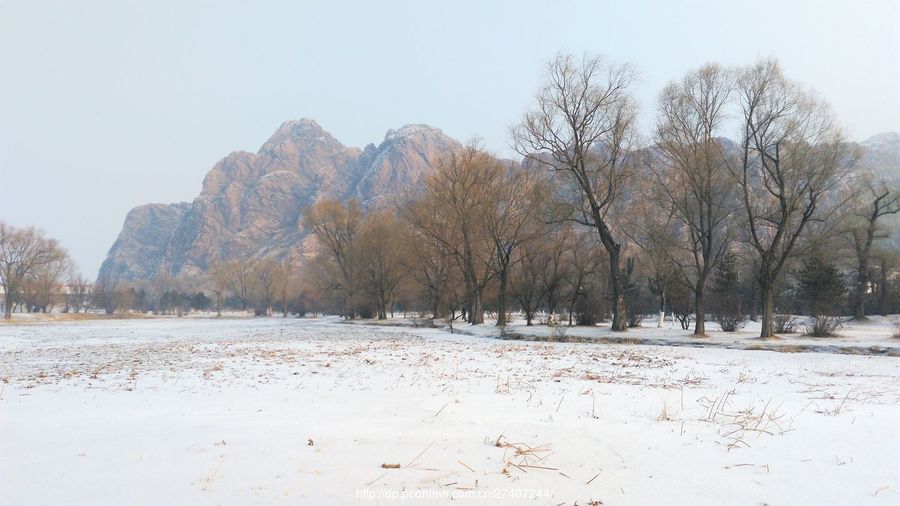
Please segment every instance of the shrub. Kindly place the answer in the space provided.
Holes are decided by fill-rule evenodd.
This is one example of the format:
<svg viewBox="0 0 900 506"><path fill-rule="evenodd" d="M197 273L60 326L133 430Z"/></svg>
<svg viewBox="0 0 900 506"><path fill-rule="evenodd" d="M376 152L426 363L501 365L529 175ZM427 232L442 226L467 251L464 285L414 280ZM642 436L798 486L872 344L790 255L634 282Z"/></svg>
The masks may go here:
<svg viewBox="0 0 900 506"><path fill-rule="evenodd" d="M592 326L602 321L601 306L600 297L593 292L588 292L578 298L573 308L573 314L576 325L583 326Z"/></svg>
<svg viewBox="0 0 900 506"><path fill-rule="evenodd" d="M773 321L774 333L779 334L786 334L795 333L797 322L791 315L785 314L776 314Z"/></svg>
<svg viewBox="0 0 900 506"><path fill-rule="evenodd" d="M646 317L646 314L642 312L635 310L637 311L629 312L627 320L627 324L629 328L635 328L640 326L642 322Z"/></svg>
<svg viewBox="0 0 900 506"><path fill-rule="evenodd" d="M735 332L741 330L746 324L746 320L745 316L738 306L737 310L728 311L718 310L714 315L714 319L719 325L722 331L727 332Z"/></svg>
<svg viewBox="0 0 900 506"><path fill-rule="evenodd" d="M837 337L836 330L843 325L840 317L825 315L819 315L812 318L806 325L807 335L814 337Z"/></svg>
<svg viewBox="0 0 900 506"><path fill-rule="evenodd" d="M552 341L563 341L567 335L568 327L562 324L558 324L550 327L550 333Z"/></svg>
<svg viewBox="0 0 900 506"><path fill-rule="evenodd" d="M551 341L557 341L562 340L565 338L568 329L567 326L557 321L552 314L548 317L547 324L550 330L550 337Z"/></svg>

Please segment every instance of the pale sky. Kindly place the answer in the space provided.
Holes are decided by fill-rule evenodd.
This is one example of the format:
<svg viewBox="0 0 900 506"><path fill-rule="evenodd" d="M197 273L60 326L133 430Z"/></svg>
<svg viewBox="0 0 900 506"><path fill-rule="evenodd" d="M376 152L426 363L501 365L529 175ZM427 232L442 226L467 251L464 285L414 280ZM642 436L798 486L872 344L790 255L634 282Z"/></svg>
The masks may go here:
<svg viewBox="0 0 900 506"><path fill-rule="evenodd" d="M900 130L900 1L593 1L302 2L246 1L85 1L0 0L0 218L16 226L36 225L63 242L88 278L94 278L129 209L142 203L191 201L199 192L204 175L223 155L235 150L255 151L284 120L311 116L343 143L355 147L382 140L386 130L410 123L428 123L463 141L479 135L489 149L508 156L508 128L520 118L538 87L543 64L557 52L592 53L635 64L642 77L636 91L645 130L653 123L656 97L666 82L703 63L744 64L772 54L780 59L789 76L810 85L832 103L850 139L861 140L876 133Z"/></svg>

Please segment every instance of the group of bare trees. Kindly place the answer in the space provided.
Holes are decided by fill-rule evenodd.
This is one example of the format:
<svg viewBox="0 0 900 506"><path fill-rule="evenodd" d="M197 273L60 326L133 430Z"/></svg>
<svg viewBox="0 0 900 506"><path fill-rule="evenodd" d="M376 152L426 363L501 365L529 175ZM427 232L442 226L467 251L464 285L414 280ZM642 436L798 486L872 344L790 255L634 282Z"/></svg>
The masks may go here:
<svg viewBox="0 0 900 506"><path fill-rule="evenodd" d="M48 312L57 304L62 303L76 311L83 308L83 298L79 298L79 294L83 294L84 282L76 272L67 253L56 240L48 238L40 231L32 227L26 228L17 228L0 221L0 286L3 292L4 318L10 319L14 308L21 308L31 312ZM67 293L67 285L70 281L77 286L76 293Z"/></svg>
<svg viewBox="0 0 900 506"><path fill-rule="evenodd" d="M292 254L281 260L270 257L251 259L219 260L212 261L200 282L210 296L211 308L220 316L226 307L246 312L251 307L258 316L270 316L277 311L285 316L291 313L305 313L305 307L296 260Z"/></svg>
<svg viewBox="0 0 900 506"><path fill-rule="evenodd" d="M307 223L326 253L320 256L321 288L331 292L349 317L368 303L380 317L408 291L428 299L434 318L459 309L470 323L483 323L488 293L500 326L506 323L507 309L516 306L530 324L540 309L552 314L563 308L571 322L581 303L596 306L590 313L611 317L613 330L623 330L658 303L660 326L668 304L686 320L694 318L694 334L705 335L709 292L715 275L717 290L740 283L743 295L726 300L748 302L738 312L762 317L762 337L774 336L777 297L803 258L846 239L855 257L854 314L863 317L866 294L872 291L872 244L885 236L883 217L898 212L898 190L854 172L859 153L843 137L827 104L812 92L787 78L775 60L766 60L738 69L708 63L666 86L659 98L653 138L642 147L637 137L633 68L598 58L560 55L548 64L546 80L520 124L512 129L513 146L523 159L521 163L502 161L472 144L445 157L418 190L401 198L394 213L363 214L356 203L320 202L307 215ZM396 260L375 278L389 280L390 290L379 295L362 273L387 256ZM362 240L363 231L379 225L395 235L389 244Z"/></svg>
<svg viewBox="0 0 900 506"><path fill-rule="evenodd" d="M324 200L309 208L304 215L304 223L319 241L321 250L310 265L309 282L316 287L326 308L350 318L357 316L375 316L383 320L392 309L403 277L402 258L400 251L400 232L396 219L386 212L372 212L363 217L358 204L354 201L344 204L336 200Z"/></svg>

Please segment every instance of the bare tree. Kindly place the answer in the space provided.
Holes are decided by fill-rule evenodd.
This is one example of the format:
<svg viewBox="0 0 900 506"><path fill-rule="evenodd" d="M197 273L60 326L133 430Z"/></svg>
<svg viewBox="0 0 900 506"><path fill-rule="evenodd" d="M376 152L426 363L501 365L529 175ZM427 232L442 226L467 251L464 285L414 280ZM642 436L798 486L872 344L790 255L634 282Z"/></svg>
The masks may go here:
<svg viewBox="0 0 900 506"><path fill-rule="evenodd" d="M611 306L613 310L613 330L624 331L628 322L621 268L622 246L615 235L611 213L633 169L632 148L636 108L629 90L635 75L630 66L609 63L600 58L586 57L579 63L570 55L560 55L548 64L546 84L537 95L535 109L526 113L522 123L512 130L516 150L528 160L546 168L553 174L564 174L571 192L567 204L571 208L570 219L597 230L608 257Z"/></svg>
<svg viewBox="0 0 900 506"><path fill-rule="evenodd" d="M586 289L589 285L589 280L595 276L601 267L602 254L598 250L596 239L592 234L577 233L570 247L566 252L567 274L563 281L569 285L568 296L568 326L573 325L573 314L579 299L586 296Z"/></svg>
<svg viewBox="0 0 900 506"><path fill-rule="evenodd" d="M11 319L13 305L19 296L26 280L38 270L50 264L64 260L67 256L65 250L61 248L56 240L46 238L43 233L32 227L18 229L8 225L0 220L0 285L4 290L5 304L4 318Z"/></svg>
<svg viewBox="0 0 900 506"><path fill-rule="evenodd" d="M651 167L674 213L683 224L686 234L687 266L682 266L682 271L690 274L686 280L693 292L696 317L694 335L705 336L706 307L705 292L708 278L727 251L731 236L730 218L736 206L735 185L728 178L728 155L719 136L733 84L731 74L716 64L709 64L690 72L680 82L673 82L666 86L659 99L659 118L656 131L656 143L662 155L661 164L651 163Z"/></svg>
<svg viewBox="0 0 900 506"><path fill-rule="evenodd" d="M526 326L532 326L536 313L544 301L546 293L543 288L542 278L545 259L549 251L547 238L540 238L545 240L534 239L525 243L516 254L517 257L513 264L510 280L510 294L519 305L526 318Z"/></svg>
<svg viewBox="0 0 900 506"><path fill-rule="evenodd" d="M569 260L568 253L575 243L577 234L569 225L554 230L548 237L549 243L540 256L541 264L541 274L540 281L546 304L548 314L554 316L564 296L564 291L566 280L571 274L571 264Z"/></svg>
<svg viewBox="0 0 900 506"><path fill-rule="evenodd" d="M419 196L424 206L429 206L443 218L439 220L428 219L418 220L419 233L440 244L443 249L451 252L463 277L468 299L468 319L470 324L479 324L484 322L484 290L496 274L494 247L489 231L486 218L493 208L492 191L503 173L504 167L498 160L471 144L461 151L448 154L438 165L437 170L425 179L423 191Z"/></svg>
<svg viewBox="0 0 900 506"><path fill-rule="evenodd" d="M761 338L773 337L774 297L776 282L787 261L800 251L801 241L812 222L823 222L840 207L831 196L854 160L842 139L827 105L785 77L776 61L765 60L744 69L737 82L737 93L741 114L741 161L732 165L731 171L739 187L746 220L746 238L760 261L757 276L763 303Z"/></svg>
<svg viewBox="0 0 900 506"><path fill-rule="evenodd" d="M275 260L271 258L262 258L253 263L251 270L254 281L255 294L255 299L258 304L257 309L265 311L265 316L272 316L272 308L278 287L278 277L282 274L279 263Z"/></svg>
<svg viewBox="0 0 900 506"><path fill-rule="evenodd" d="M222 305L232 283L232 273L228 263L217 259L211 263L207 272L207 281L206 285L209 291L213 294L217 317L221 317L222 313Z"/></svg>
<svg viewBox="0 0 900 506"><path fill-rule="evenodd" d="M533 238L542 231L540 223L545 191L535 172L513 166L493 182L493 186L490 191L493 204L485 215L488 234L493 243L495 276L498 282L498 295L497 299L498 315L496 326L501 327L507 325L507 301L511 266L515 258L514 254L523 243Z"/></svg>
<svg viewBox="0 0 900 506"><path fill-rule="evenodd" d="M237 298L241 305L241 310L245 312L253 290L254 280L252 274L252 262L248 259L238 259L226 262L222 267L224 271L223 274L227 279L227 289Z"/></svg>
<svg viewBox="0 0 900 506"><path fill-rule="evenodd" d="M845 234L855 254L857 262L856 286L853 303L853 310L855 318L864 320L866 315L865 304L865 297L869 289L870 279L870 260L872 256L872 247L875 239L888 237L887 233L879 227L879 218L900 212L900 196L895 189L889 188L886 182L876 183L869 178L865 178L862 182L862 187L854 203L853 217Z"/></svg>
<svg viewBox="0 0 900 506"><path fill-rule="evenodd" d="M668 294L673 285L686 279L682 274L675 259L679 241L677 235L675 214L664 191L660 190L656 184L651 188L645 188L641 190L642 199L633 203L630 208L632 212L622 228L643 253L650 270L650 284L659 301L658 327L663 327Z"/></svg>
<svg viewBox="0 0 900 506"><path fill-rule="evenodd" d="M76 313L87 310L91 289L90 283L73 267L68 274L68 280L65 293L65 301L67 308Z"/></svg>
<svg viewBox="0 0 900 506"><path fill-rule="evenodd" d="M346 318L352 318L356 316L355 300L361 288L361 276L356 244L362 219L358 202L351 200L345 205L338 200L324 200L307 209L304 215L304 225L311 230L328 255L327 259L335 269L334 275L325 275L331 281L334 295L339 297ZM329 265L322 265L328 271Z"/></svg>
<svg viewBox="0 0 900 506"><path fill-rule="evenodd" d="M50 312L55 304L63 294L65 279L72 266L68 256L63 256L56 260L39 265L25 279L23 284L22 297L28 311L45 313Z"/></svg>
<svg viewBox="0 0 900 506"><path fill-rule="evenodd" d="M362 223L359 241L360 256L363 260L363 282L366 289L375 301L376 306L376 315L378 319L386 319L388 307L392 307L396 291L405 274L400 256L400 250L395 248L401 240L395 216L387 212L381 211L374 211L366 216Z"/></svg>
<svg viewBox="0 0 900 506"><path fill-rule="evenodd" d="M449 229L446 216L428 202L426 198L411 197L404 200L400 205L399 216L405 225L402 229L402 249L401 261L409 274L416 283L424 289L431 306L432 318L437 319L443 318L446 306L450 304L449 292L453 287L455 261L449 241L443 239L441 231Z"/></svg>
<svg viewBox="0 0 900 506"><path fill-rule="evenodd" d="M279 295L282 311L282 316L287 317L289 313L289 305L292 296L298 292L296 285L296 273L297 271L293 255L289 254L287 258L283 259L279 264L275 278Z"/></svg>

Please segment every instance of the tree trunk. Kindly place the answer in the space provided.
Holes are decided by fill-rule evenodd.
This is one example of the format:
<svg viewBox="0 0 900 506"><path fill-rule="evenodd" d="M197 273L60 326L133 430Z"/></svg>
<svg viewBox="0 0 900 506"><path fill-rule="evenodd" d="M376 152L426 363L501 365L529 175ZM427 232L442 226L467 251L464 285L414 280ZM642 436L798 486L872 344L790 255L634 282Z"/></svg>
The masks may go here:
<svg viewBox="0 0 900 506"><path fill-rule="evenodd" d="M758 321L758 294L756 289L753 289L751 293L750 308L750 314L749 319L754 322Z"/></svg>
<svg viewBox="0 0 900 506"><path fill-rule="evenodd" d="M762 310L762 317L760 338L771 338L775 337L774 332L774 283L771 282L761 281L760 284L763 305Z"/></svg>
<svg viewBox="0 0 900 506"><path fill-rule="evenodd" d="M695 323L694 336L702 337L706 337L705 328L705 298L704 290L701 283L695 291Z"/></svg>
<svg viewBox="0 0 900 506"><path fill-rule="evenodd" d="M883 316L887 316L887 275L886 260L882 256L880 264L880 272L879 295L879 313Z"/></svg>
<svg viewBox="0 0 900 506"><path fill-rule="evenodd" d="M432 302L432 311L433 319L437 320L443 317L440 304L439 299L436 295Z"/></svg>
<svg viewBox="0 0 900 506"><path fill-rule="evenodd" d="M865 319L865 296L868 286L868 260L867 255L863 254L859 257L856 285L856 290L854 302L854 317L857 319Z"/></svg>
<svg viewBox="0 0 900 506"><path fill-rule="evenodd" d="M606 248L609 258L611 298L613 310L612 331L626 331L627 327L627 310L625 301L623 280L620 268L620 254L618 246L614 248Z"/></svg>
<svg viewBox="0 0 900 506"><path fill-rule="evenodd" d="M659 309L658 328L662 328L664 326L665 314L665 291L660 294L659 300L660 304Z"/></svg>
<svg viewBox="0 0 900 506"><path fill-rule="evenodd" d="M13 300L13 296L11 295L15 293L15 287L9 284L4 287L4 318L8 320L12 317Z"/></svg>
<svg viewBox="0 0 900 506"><path fill-rule="evenodd" d="M504 271L500 273L499 280L498 307L498 316L496 326L501 327L507 325L507 294L508 276L504 269Z"/></svg>
<svg viewBox="0 0 900 506"><path fill-rule="evenodd" d="M475 325L484 323L484 310L481 291L476 290L472 295L471 307L469 311L469 323Z"/></svg>

